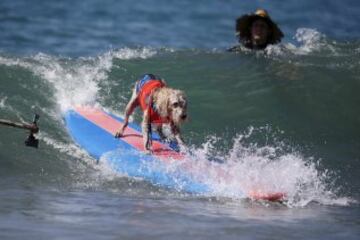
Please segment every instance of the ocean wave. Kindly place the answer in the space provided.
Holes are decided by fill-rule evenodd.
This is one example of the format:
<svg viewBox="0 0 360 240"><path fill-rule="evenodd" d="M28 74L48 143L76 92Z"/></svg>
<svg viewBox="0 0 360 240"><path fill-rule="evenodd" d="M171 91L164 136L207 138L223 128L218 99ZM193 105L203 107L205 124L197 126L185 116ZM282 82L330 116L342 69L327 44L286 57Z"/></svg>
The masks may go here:
<svg viewBox="0 0 360 240"><path fill-rule="evenodd" d="M51 85L54 90L56 101L59 105L62 112L66 111L70 107L76 105L89 104L93 104L98 100L99 83L107 79L108 73L113 66L113 59L127 60L134 59L146 59L157 54L157 50L150 48L138 48L134 49L126 48L121 49L112 50L98 56L75 59L58 57L40 53L30 57L20 58L16 58L0 56L0 64L8 66L18 66L29 70L42 79L47 83Z"/></svg>
<svg viewBox="0 0 360 240"><path fill-rule="evenodd" d="M0 108L2 108L2 109L6 107L5 103L7 99L7 97L1 97L0 95Z"/></svg>
<svg viewBox="0 0 360 240"><path fill-rule="evenodd" d="M211 135L200 147L192 146L183 161L179 161L168 159L165 167L161 162L145 161L137 171L159 171L168 173L176 192L182 190L187 180L180 177L182 172L187 172L198 182L205 183L210 189L209 193L201 194L196 197L203 197L235 200L251 198L253 193L281 193L285 196L282 203L290 208L304 207L313 203L327 205L336 205L345 206L356 202L353 198L341 195L335 183L336 174L323 166L320 159L318 160L312 157L306 157L298 151L288 149L294 149L281 142L272 145L266 144L261 146L256 143L247 144L246 141L258 132L264 133L264 128L250 128L248 132L236 136L233 140L233 145L225 152L216 147L217 143L221 143L225 140ZM104 166L114 158L121 156L121 152L114 151L104 155L100 161ZM106 171L115 175L124 176L112 171L110 162Z"/></svg>
<svg viewBox="0 0 360 240"><path fill-rule="evenodd" d="M330 170L336 159L326 156L325 160L318 160L324 143L330 153L333 145L340 150L351 148L352 152L340 156L349 161L350 166L356 166L357 142L358 111L355 106L358 98L356 94L358 62L358 43L332 43L337 54L322 53L322 41L329 41L311 31L302 31L304 44L285 54L279 45L280 56L274 53L269 55L250 52L237 55L215 51L161 49L145 48L126 48L109 51L94 57L67 58L39 53L32 56L20 57L0 55L0 65L3 77L10 78L0 96L0 110L8 115L23 119L23 113L36 108L42 115L41 121L45 126L39 136L44 145L65 158L73 156L77 159L91 159L86 161L91 168L96 168L96 164L90 164L92 158L78 154L76 146L69 146L69 138L66 134L62 118L64 112L73 105L90 104L98 104L116 113L123 109L131 90L134 80L145 71L154 71L169 79L171 84L184 88L192 99L191 105L194 118L192 131L197 133L190 140L198 143L193 148L189 161L195 164L195 171L201 173L208 169L211 178L207 179L213 187L215 196L241 198L242 194L241 189L248 191L256 184L264 186L265 190L272 189L289 192L288 206L305 206L311 202L326 204L349 203L352 199L340 196L330 181L339 177ZM269 145L259 145L263 138L254 138L248 144L243 142L251 137L230 134L228 139L222 136L206 141L202 140L203 132L215 133L223 130L214 119L221 116L221 123L236 132L250 125L267 122L274 127L280 127L286 131L284 138L300 142L304 145L319 144L310 158L306 157L298 150L293 150L281 144L271 135ZM220 168L234 179L228 184L224 181L217 181L215 169ZM95 186L98 176L75 182L86 185L87 181ZM341 169L339 178L346 178L346 169ZM226 150L216 146L217 142L227 146ZM308 46L317 41L321 43L316 47ZM242 188L237 187L239 182L244 182ZM341 180L336 185L343 185L345 183ZM334 170L342 167L337 164ZM106 172L100 169L96 173ZM254 137L254 130L249 136ZM139 115L134 114L136 121ZM230 138L234 143L231 147ZM356 174L350 170L350 175Z"/></svg>
<svg viewBox="0 0 360 240"><path fill-rule="evenodd" d="M123 59L121 60L138 59L146 59L152 57L158 53L158 50L154 48L138 48L134 49L130 48L122 48L112 51L111 50L111 54L114 58Z"/></svg>
<svg viewBox="0 0 360 240"><path fill-rule="evenodd" d="M270 45L265 49L265 53L269 56L282 56L284 57L299 56L330 57L334 58L339 57L347 56L348 57L354 56L354 52L359 46L359 42L341 42L331 39L324 34L320 32L315 29L307 28L298 28L293 38L296 42L295 43L285 42L275 45Z"/></svg>
<svg viewBox="0 0 360 240"><path fill-rule="evenodd" d="M299 48L296 49L295 53L300 55L303 54L305 55L315 51L323 50L325 49L330 50L331 54L336 52L334 48L329 44L328 44L326 40L326 35L322 34L314 29L304 28L299 28L299 30L298 28L294 37L299 44L300 44Z"/></svg>
<svg viewBox="0 0 360 240"><path fill-rule="evenodd" d="M248 132L244 134L240 134L233 139L233 144L227 152L219 151L215 145L223 141L223 139L212 136L200 147L192 147L188 161L185 165L191 164L191 170L194 175L200 175L200 179L212 187L212 194L217 197L225 197L237 199L247 197L252 191L265 192L278 192L285 193L285 197L284 204L290 207L303 207L313 202L328 205L347 205L355 201L351 198L342 196L338 193L340 188L335 187L334 181L337 177L334 173L327 169L325 169L320 160L316 160L312 157L306 157L297 151L282 142L278 142L273 145L266 145L260 146L255 143L246 144L246 141L259 131L265 134L263 128L249 128ZM179 167L184 167L182 162Z"/></svg>

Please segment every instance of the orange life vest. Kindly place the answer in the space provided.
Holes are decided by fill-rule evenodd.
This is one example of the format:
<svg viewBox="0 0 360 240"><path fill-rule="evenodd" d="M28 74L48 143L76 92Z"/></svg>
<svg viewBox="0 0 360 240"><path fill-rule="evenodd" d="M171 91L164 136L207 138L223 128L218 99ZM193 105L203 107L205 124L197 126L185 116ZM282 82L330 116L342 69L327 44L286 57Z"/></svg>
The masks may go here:
<svg viewBox="0 0 360 240"><path fill-rule="evenodd" d="M143 111L147 110L148 109L149 110L150 118L150 122L153 123L161 124L170 122L169 118L164 118L159 115L156 110L153 106L152 95L155 89L160 88L165 86L165 85L161 80L157 79L154 75L150 74L147 74L137 83L136 87L136 91L138 95L138 97L139 103Z"/></svg>

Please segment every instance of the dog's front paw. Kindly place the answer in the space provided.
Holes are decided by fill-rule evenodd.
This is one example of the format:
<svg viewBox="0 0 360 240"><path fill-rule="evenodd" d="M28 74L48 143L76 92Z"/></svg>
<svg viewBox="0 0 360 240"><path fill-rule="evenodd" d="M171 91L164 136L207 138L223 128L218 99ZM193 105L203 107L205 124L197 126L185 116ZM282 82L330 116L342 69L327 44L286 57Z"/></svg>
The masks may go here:
<svg viewBox="0 0 360 240"><path fill-rule="evenodd" d="M114 136L115 138L119 138L123 137L123 132L124 131L120 130L116 132Z"/></svg>

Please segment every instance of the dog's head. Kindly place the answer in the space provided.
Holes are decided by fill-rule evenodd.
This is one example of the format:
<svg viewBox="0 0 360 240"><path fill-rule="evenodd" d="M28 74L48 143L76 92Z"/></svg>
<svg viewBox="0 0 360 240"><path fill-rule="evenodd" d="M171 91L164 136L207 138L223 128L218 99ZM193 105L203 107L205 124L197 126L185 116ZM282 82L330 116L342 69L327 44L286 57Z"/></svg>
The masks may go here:
<svg viewBox="0 0 360 240"><path fill-rule="evenodd" d="M176 90L172 89L169 93L168 98L168 113L171 120L177 125L181 124L185 121L186 121L188 117L187 114L187 100L186 96L184 92L180 90Z"/></svg>

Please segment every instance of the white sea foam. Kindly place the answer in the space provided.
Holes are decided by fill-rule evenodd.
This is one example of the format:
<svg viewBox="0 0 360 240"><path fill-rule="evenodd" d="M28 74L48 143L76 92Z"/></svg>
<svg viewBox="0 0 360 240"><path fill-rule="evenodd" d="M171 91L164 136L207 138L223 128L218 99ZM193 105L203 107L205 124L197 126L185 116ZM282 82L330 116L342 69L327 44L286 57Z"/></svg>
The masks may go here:
<svg viewBox="0 0 360 240"><path fill-rule="evenodd" d="M112 50L96 57L92 57L75 59L66 59L52 56L40 53L31 58L15 59L14 58L0 57L0 64L10 66L19 66L32 71L35 75L39 76L52 86L54 90L55 101L59 106L62 113L72 106L77 105L92 104L96 104L99 98L98 93L100 89L99 82L106 81L109 72L113 66L113 58L124 60L141 58L144 59L151 57L157 54L157 50L150 48L138 48L134 49L126 48L121 49Z"/></svg>
<svg viewBox="0 0 360 240"><path fill-rule="evenodd" d="M172 176L172 180L175 185L174 188L181 191L186 183L186 179L179 177L185 172L191 175L196 182L204 183L210 187L210 193L205 196L224 198L241 199L250 197L252 192L269 193L285 193L285 203L288 207L303 207L312 202L329 205L347 205L353 201L349 198L338 196L330 183L334 174L321 166L320 162L312 158L306 157L294 150L287 150L285 143L279 143L274 146L267 145L263 146L245 143L247 139L252 137L254 128L250 128L246 134L239 135L234 139L232 147L225 153L218 151L216 145L223 140L217 137L210 137L201 147L192 147L184 160L180 161L174 160L168 160L165 166L159 162L145 161L138 170L139 172L144 171L156 171L165 172ZM118 158L121 153L117 154L116 151L103 158L104 163L109 158L113 157Z"/></svg>
<svg viewBox="0 0 360 240"><path fill-rule="evenodd" d="M131 59L146 59L153 56L157 54L157 50L152 48L140 48L136 49L126 48L122 48L112 52L112 56L115 58L126 60Z"/></svg>
<svg viewBox="0 0 360 240"><path fill-rule="evenodd" d="M214 196L221 196L237 198L242 198L248 196L251 191L258 191L267 193L276 192L281 192L286 194L286 204L290 207L301 207L306 205L310 202L318 202L324 204L336 204L345 205L350 203L352 199L338 197L331 188L328 183L331 178L331 174L326 169L320 170L320 163L311 158L306 158L296 151L288 153L282 151L283 145L273 146L266 146L260 147L255 144L245 145L242 140L248 136L240 134L234 141L233 146L227 154L214 154L213 139L207 142L200 148L193 149L191 159L197 165L195 168L198 173L201 173L202 177L212 188ZM219 163L215 161L208 161L215 156L225 163Z"/></svg>
<svg viewBox="0 0 360 240"><path fill-rule="evenodd" d="M299 49L298 48L298 53L306 53L304 54L311 52L315 50L319 50L321 46L321 40L324 36L316 30L307 28L298 28L296 34L295 33L295 38L301 45Z"/></svg>
<svg viewBox="0 0 360 240"><path fill-rule="evenodd" d="M62 112L74 105L88 104L95 103L99 89L98 82L106 78L106 73L112 66L112 59L110 54L106 54L95 59L74 61L67 61L63 62L59 59L43 54L37 54L34 58L38 63L32 67L33 72L44 79L54 87L55 100L60 105Z"/></svg>
<svg viewBox="0 0 360 240"><path fill-rule="evenodd" d="M252 192L273 193L281 192L285 194L285 204L290 207L302 207L312 202L329 205L346 205L353 201L349 198L343 197L338 197L330 185L332 174L327 170L320 166L320 162L312 158L307 158L295 151L284 151L284 144L280 143L275 146L264 146L260 147L255 144L245 144L243 140L245 140L252 135L252 129L246 134L237 136L234 140L233 145L227 153L218 152L215 145L222 140L215 137L211 137L200 147L192 148L184 161L175 161L168 162L165 170L163 165L159 166L152 164L142 167L149 167L153 169L159 168L173 176L179 190L183 188L183 183L181 179L176 179L177 173L186 171L192 175L195 180L206 184L211 190L210 196L238 199L246 198L250 196Z"/></svg>
<svg viewBox="0 0 360 240"><path fill-rule="evenodd" d="M96 57L88 58L82 58L75 61L71 60L63 62L59 59L54 58L43 54L38 54L35 58L40 64L40 66L34 66L33 69L35 73L53 85L57 102L61 106L62 113L72 106L77 105L91 104L93 105L98 103L99 96L98 95L100 89L99 82L106 81L109 72L113 66L113 58L124 59L131 59L140 58L144 59L153 56L157 51L146 48L138 49L122 48L124 49L113 50Z"/></svg>
<svg viewBox="0 0 360 240"><path fill-rule="evenodd" d="M3 109L6 107L5 103L7 99L7 97L1 97L0 95L0 108Z"/></svg>
<svg viewBox="0 0 360 240"><path fill-rule="evenodd" d="M293 38L295 39L297 43L295 45L291 43L283 43L275 45L269 45L265 50L266 54L270 56L288 56L292 54L299 55L308 55L317 52L322 51L326 51L332 54L338 54L334 46L328 42L326 36L314 29L306 28L298 28Z"/></svg>

